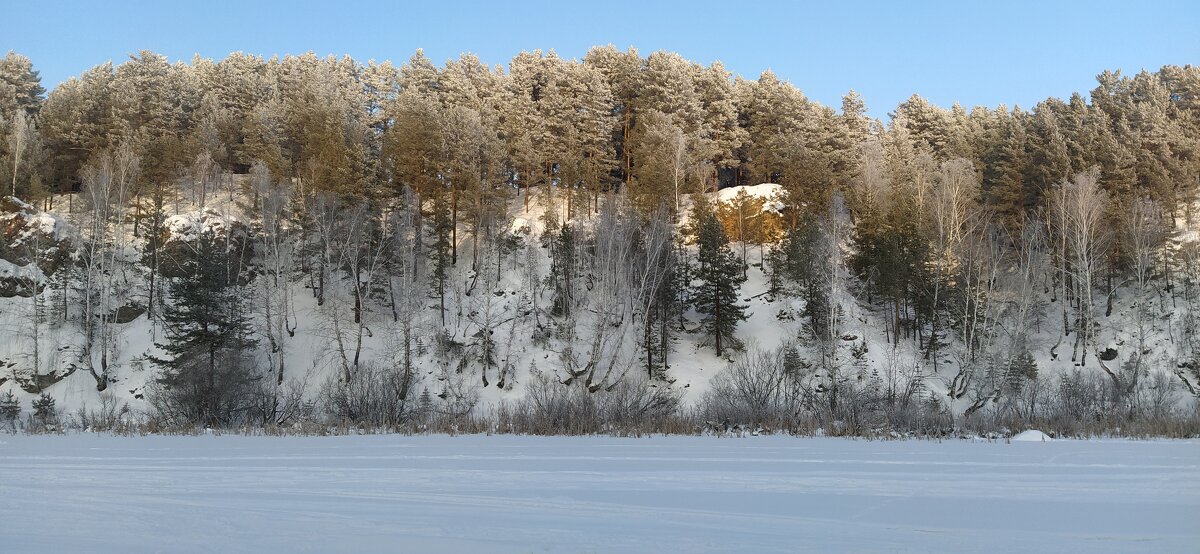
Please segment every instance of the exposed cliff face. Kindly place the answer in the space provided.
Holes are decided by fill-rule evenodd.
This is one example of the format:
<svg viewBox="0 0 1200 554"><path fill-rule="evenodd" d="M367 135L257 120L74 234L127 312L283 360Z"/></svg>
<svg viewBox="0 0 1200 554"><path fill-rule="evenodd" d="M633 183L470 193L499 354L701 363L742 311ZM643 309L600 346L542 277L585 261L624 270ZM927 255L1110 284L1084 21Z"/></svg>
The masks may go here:
<svg viewBox="0 0 1200 554"><path fill-rule="evenodd" d="M251 241L252 233L250 226L235 217L211 208L171 216L165 221L163 234L161 238L163 263L160 268L162 275L169 278L185 276L177 264L177 260L187 259L189 251L195 248L195 243L201 236L206 235L219 242L223 242L230 253L236 253L245 264L253 254Z"/></svg>
<svg viewBox="0 0 1200 554"><path fill-rule="evenodd" d="M11 196L0 199L0 297L28 297L45 286L45 281L68 263L74 247L72 243L73 229L56 215L40 211L25 202Z"/></svg>

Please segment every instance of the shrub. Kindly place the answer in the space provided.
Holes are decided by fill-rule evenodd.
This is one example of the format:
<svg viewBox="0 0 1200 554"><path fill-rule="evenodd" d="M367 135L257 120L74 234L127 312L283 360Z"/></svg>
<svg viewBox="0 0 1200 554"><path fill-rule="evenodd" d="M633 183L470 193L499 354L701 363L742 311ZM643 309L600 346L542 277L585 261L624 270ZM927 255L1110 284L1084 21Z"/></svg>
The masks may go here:
<svg viewBox="0 0 1200 554"><path fill-rule="evenodd" d="M32 406L34 410L33 415L34 419L39 423L44 424L48 424L52 423L56 420L57 414L55 406L56 402L54 398L50 396L46 393L42 393L38 398L33 401Z"/></svg>
<svg viewBox="0 0 1200 554"><path fill-rule="evenodd" d="M0 423L7 424L9 428L15 430L15 422L19 419L21 410L20 401L16 398L10 389L4 396L0 396Z"/></svg>

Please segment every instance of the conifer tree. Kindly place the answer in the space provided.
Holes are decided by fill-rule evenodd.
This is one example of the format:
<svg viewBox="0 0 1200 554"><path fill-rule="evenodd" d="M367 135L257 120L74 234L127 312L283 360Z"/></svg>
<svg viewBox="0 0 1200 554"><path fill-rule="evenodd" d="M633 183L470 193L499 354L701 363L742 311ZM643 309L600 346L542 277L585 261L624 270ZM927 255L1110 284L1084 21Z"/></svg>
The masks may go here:
<svg viewBox="0 0 1200 554"><path fill-rule="evenodd" d="M554 295L551 314L567 318L571 317L575 299L575 292L573 286L575 269L578 253L578 232L568 223L563 223L560 228L555 225L547 225L547 232L549 236L551 252L551 265L549 277Z"/></svg>
<svg viewBox="0 0 1200 554"><path fill-rule="evenodd" d="M453 224L450 209L450 204L447 191L438 190L433 199L433 211L430 224L432 242L428 250L430 259L430 276L432 280L433 293L437 295L439 302L440 323L444 326L446 322L446 288L452 269L452 245L451 241Z"/></svg>
<svg viewBox="0 0 1200 554"><path fill-rule="evenodd" d="M28 116L36 115L42 103L45 90L41 85L41 79L38 71L34 70L31 60L26 56L10 51L0 60L0 121L11 121L16 111L21 110L25 111Z"/></svg>
<svg viewBox="0 0 1200 554"><path fill-rule="evenodd" d="M42 392L37 399L32 402L33 414L34 419L42 424L46 424L53 423L57 417L56 400L46 392Z"/></svg>
<svg viewBox="0 0 1200 554"><path fill-rule="evenodd" d="M620 159L620 167L618 171L623 178L626 185L631 184L633 177L633 152L634 140L632 136L636 118L640 109L642 92L641 82L644 77L644 62L635 49L631 48L625 52L618 51L612 44L606 46L593 48L587 54L584 60L585 65L596 68L608 83L612 93L617 121L614 136L615 147Z"/></svg>
<svg viewBox="0 0 1200 554"><path fill-rule="evenodd" d="M248 405L251 386L259 379L247 351L255 346L245 296L239 285L244 278L243 265L248 256L245 245L238 237L219 236L211 230L205 230L190 244L183 246L171 273L175 278L170 287L171 302L162 309L167 341L158 345L166 356L152 358L163 370L157 381L162 390L153 401L163 413L181 422L215 425L231 423Z"/></svg>
<svg viewBox="0 0 1200 554"><path fill-rule="evenodd" d="M1006 219L1011 222L1018 221L1028 208L1032 207L1036 191L1032 190L1023 180L1026 161L1026 135L1022 112L1016 111L1009 113L1001 106L994 114L994 122L987 136L981 160L983 164L983 191Z"/></svg>
<svg viewBox="0 0 1200 554"><path fill-rule="evenodd" d="M15 423L19 418L21 410L21 406L20 401L16 398L11 389L2 396L0 396L0 423L5 423L11 430L15 431Z"/></svg>
<svg viewBox="0 0 1200 554"><path fill-rule="evenodd" d="M711 209L701 202L697 204L694 217L698 220L697 233L699 249L695 276L700 282L693 294L693 301L696 311L704 315L703 326L706 334L713 339L716 353L719 357L727 350L740 348L741 343L734 335L737 324L747 318L745 311L747 306L738 304L739 288L745 280L742 271L742 263L728 246L728 239L723 227Z"/></svg>

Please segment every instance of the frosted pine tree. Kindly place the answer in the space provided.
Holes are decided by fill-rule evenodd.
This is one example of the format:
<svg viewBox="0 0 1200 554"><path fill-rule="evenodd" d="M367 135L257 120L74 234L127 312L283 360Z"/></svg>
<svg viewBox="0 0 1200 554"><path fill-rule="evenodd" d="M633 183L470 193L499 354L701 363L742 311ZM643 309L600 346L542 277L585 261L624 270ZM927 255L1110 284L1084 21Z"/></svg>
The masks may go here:
<svg viewBox="0 0 1200 554"><path fill-rule="evenodd" d="M698 207L695 216L698 220L698 256L695 276L700 282L693 293L693 301L696 311L704 315L703 326L706 335L712 339L716 354L721 357L727 349L740 349L741 343L734 335L738 323L746 319L746 306L738 303L739 286L746 280L742 273L742 263L728 246L728 239L722 225L713 213L704 207Z"/></svg>

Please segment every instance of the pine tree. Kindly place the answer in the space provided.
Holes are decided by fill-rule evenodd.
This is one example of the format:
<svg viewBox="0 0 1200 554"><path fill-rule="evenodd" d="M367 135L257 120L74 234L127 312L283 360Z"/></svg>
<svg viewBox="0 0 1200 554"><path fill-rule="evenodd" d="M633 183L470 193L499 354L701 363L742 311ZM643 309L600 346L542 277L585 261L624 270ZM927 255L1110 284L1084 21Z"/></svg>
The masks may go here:
<svg viewBox="0 0 1200 554"><path fill-rule="evenodd" d="M0 61L0 121L11 121L17 109L25 111L28 116L36 115L42 103L45 90L41 85L41 80L38 71L34 70L32 63L28 57L9 51Z"/></svg>
<svg viewBox="0 0 1200 554"><path fill-rule="evenodd" d="M807 328L815 341L825 338L829 335L830 321L830 304L827 268L827 254L822 234L817 222L810 219L788 232L784 238L779 249L783 273L791 280L799 285L805 302L802 315L808 318Z"/></svg>
<svg viewBox="0 0 1200 554"><path fill-rule="evenodd" d="M696 311L704 315L703 324L706 334L713 339L716 353L719 357L728 349L739 349L741 344L734 335L738 322L748 319L745 313L747 306L738 304L739 287L746 280L742 273L742 263L729 247L724 229L715 215L703 203L699 202L696 215L699 222L697 231L699 248L696 275L700 283L694 292L693 301Z"/></svg>
<svg viewBox="0 0 1200 554"><path fill-rule="evenodd" d="M803 357L794 343L788 343L783 349L783 357L782 361L785 374L795 379L802 375L803 372L808 369L810 365Z"/></svg>
<svg viewBox="0 0 1200 554"><path fill-rule="evenodd" d="M712 163L719 170L735 170L738 163L737 154L747 140L747 132L738 123L738 112L735 100L735 91L731 75L719 61L706 68L697 65L693 68L695 84L702 104L704 121L702 131L705 142L711 146Z"/></svg>
<svg viewBox="0 0 1200 554"><path fill-rule="evenodd" d="M177 265L168 273L175 277L170 287L171 302L162 309L167 341L157 345L166 355L151 359L163 369L157 381L162 393L156 398L156 405L164 414L181 422L215 425L231 423L238 414L247 408L249 388L259 379L247 351L257 344L252 337L252 326L245 306L246 298L240 286L243 277L243 265L249 254L240 237L219 236L211 230L203 230L195 241L183 246L173 260Z"/></svg>
<svg viewBox="0 0 1200 554"><path fill-rule="evenodd" d="M111 62L96 67L59 85L48 97L40 113L42 133L51 155L53 174L52 181L56 190L70 190L71 185L77 182L80 169L91 156L120 141L121 137L114 115L113 68Z"/></svg>
<svg viewBox="0 0 1200 554"><path fill-rule="evenodd" d="M570 318L575 301L575 292L573 287L578 251L578 238L576 230L569 224L563 224L555 232L552 225L547 227L547 233L552 233L550 238L551 258L551 266L549 275L554 295L551 311L552 315Z"/></svg>
<svg viewBox="0 0 1200 554"><path fill-rule="evenodd" d="M634 141L632 135L636 119L640 110L642 90L641 83L644 77L644 62L635 49L631 48L625 52L620 51L611 45L590 49L584 60L585 65L596 68L608 83L613 97L617 118L616 129L613 138L620 160L620 166L618 171L627 186L633 180L633 151Z"/></svg>
<svg viewBox="0 0 1200 554"><path fill-rule="evenodd" d="M0 397L0 423L6 423L11 429L15 427L15 423L19 418L21 410L21 406L20 401L16 398L10 389L6 394Z"/></svg>
<svg viewBox="0 0 1200 554"><path fill-rule="evenodd" d="M33 416L38 423L47 424L51 423L57 418L56 405L56 400L47 393L43 392L39 397L32 402L33 411Z"/></svg>
<svg viewBox="0 0 1200 554"><path fill-rule="evenodd" d="M1031 353L1027 351L1023 351L1007 363L1004 378L1005 384L1009 390L1015 393L1019 393L1023 388L1026 381L1032 381L1037 379L1038 375L1038 367L1036 361Z"/></svg>
<svg viewBox="0 0 1200 554"><path fill-rule="evenodd" d="M433 200L432 226L431 233L432 243L429 248L430 266L430 275L432 279L433 292L439 299L440 322L444 326L446 322L445 314L446 308L445 304L446 288L452 269L451 237L453 225L447 191L437 191Z"/></svg>
<svg viewBox="0 0 1200 554"><path fill-rule="evenodd" d="M992 205L1010 222L1018 222L1028 208L1032 208L1037 191L1023 181L1026 162L1026 137L1022 111L1016 111L1010 114L1001 106L994 114L990 128L987 133L981 161L983 162L983 190Z"/></svg>

